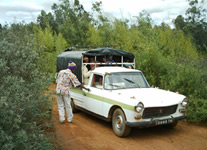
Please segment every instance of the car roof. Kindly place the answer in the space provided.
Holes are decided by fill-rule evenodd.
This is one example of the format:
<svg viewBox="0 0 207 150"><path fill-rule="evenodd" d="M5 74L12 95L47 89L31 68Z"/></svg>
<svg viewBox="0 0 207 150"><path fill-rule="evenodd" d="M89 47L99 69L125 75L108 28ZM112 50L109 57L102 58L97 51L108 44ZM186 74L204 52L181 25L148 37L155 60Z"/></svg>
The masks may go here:
<svg viewBox="0 0 207 150"><path fill-rule="evenodd" d="M91 72L101 74L111 73L126 72L142 72L139 70L126 68L124 67L115 67L112 66L108 67L98 67L96 68Z"/></svg>

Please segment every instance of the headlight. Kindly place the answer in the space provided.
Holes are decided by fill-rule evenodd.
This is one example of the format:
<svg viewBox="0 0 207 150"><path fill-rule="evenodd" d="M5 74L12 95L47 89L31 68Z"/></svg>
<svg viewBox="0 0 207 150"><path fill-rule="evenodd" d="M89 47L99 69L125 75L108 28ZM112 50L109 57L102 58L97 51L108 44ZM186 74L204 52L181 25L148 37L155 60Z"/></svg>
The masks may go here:
<svg viewBox="0 0 207 150"><path fill-rule="evenodd" d="M139 102L137 106L135 106L135 110L139 113L143 111L142 110L144 109L144 106L142 102Z"/></svg>
<svg viewBox="0 0 207 150"><path fill-rule="evenodd" d="M183 106L181 107L186 107L188 104L188 99L186 98L184 98L181 104Z"/></svg>

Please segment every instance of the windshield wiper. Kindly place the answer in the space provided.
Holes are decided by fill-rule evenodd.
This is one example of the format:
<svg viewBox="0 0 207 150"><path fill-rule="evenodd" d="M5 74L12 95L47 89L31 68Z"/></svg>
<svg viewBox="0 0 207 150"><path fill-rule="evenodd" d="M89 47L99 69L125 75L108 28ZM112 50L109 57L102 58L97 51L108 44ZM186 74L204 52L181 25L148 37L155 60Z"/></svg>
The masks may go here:
<svg viewBox="0 0 207 150"><path fill-rule="evenodd" d="M124 80L128 81L130 83L134 84L138 87L140 88L140 86L138 84L131 80L124 78Z"/></svg>
<svg viewBox="0 0 207 150"><path fill-rule="evenodd" d="M114 84L109 84L111 86L120 87L122 87Z"/></svg>

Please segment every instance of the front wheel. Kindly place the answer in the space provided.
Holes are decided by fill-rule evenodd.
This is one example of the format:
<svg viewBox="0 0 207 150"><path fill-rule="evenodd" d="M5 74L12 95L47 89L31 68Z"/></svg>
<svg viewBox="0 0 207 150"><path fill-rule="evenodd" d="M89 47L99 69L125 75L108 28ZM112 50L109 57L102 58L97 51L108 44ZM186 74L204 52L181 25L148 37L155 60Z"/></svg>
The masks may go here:
<svg viewBox="0 0 207 150"><path fill-rule="evenodd" d="M124 112L119 108L118 108L114 111L112 119L112 124L113 130L114 132L117 136L122 137L128 136L131 130L132 129L125 124L126 120Z"/></svg>

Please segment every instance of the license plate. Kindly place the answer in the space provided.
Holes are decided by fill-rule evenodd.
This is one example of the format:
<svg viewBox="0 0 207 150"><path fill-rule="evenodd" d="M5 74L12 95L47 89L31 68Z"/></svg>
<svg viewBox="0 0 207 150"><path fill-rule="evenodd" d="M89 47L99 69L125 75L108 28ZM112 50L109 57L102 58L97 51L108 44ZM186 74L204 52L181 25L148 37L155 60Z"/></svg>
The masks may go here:
<svg viewBox="0 0 207 150"><path fill-rule="evenodd" d="M156 125L162 125L172 123L174 121L171 119L168 119L164 120L158 120L156 121Z"/></svg>

